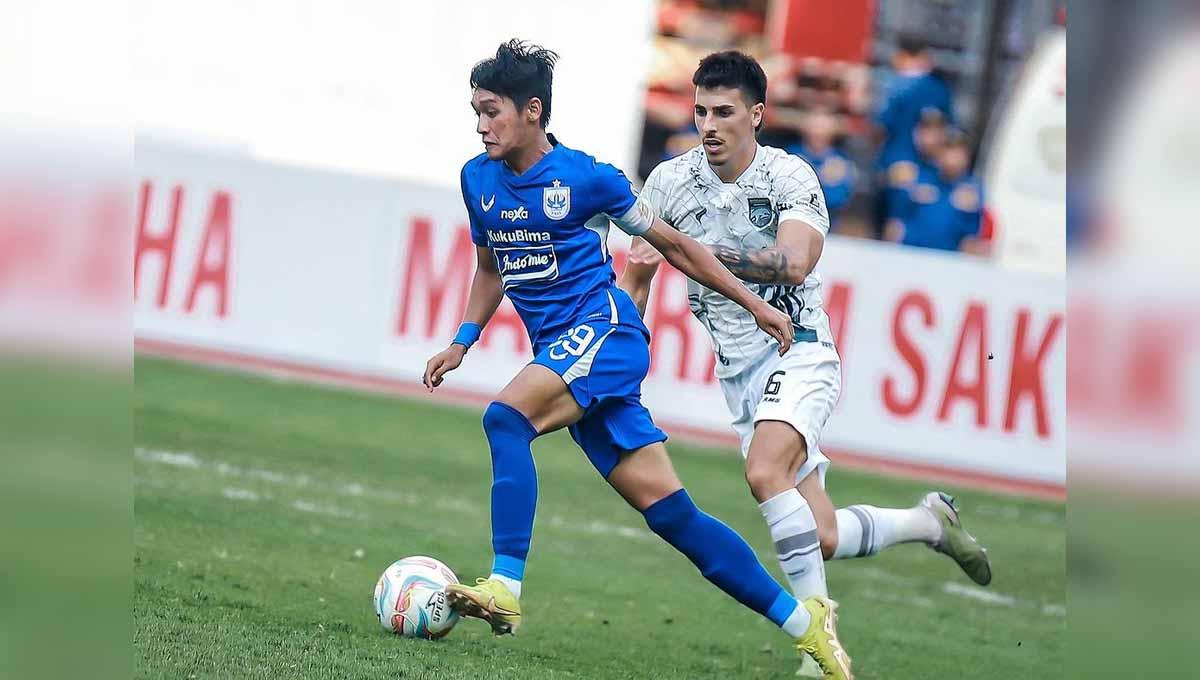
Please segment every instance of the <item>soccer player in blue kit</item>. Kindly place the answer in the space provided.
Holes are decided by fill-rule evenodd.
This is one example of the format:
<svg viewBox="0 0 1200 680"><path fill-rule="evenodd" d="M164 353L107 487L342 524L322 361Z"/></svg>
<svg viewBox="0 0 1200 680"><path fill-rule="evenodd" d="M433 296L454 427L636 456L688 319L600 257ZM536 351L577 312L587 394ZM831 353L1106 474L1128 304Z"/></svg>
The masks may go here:
<svg viewBox="0 0 1200 680"><path fill-rule="evenodd" d="M449 602L460 614L487 620L497 635L514 632L522 620L519 599L535 514L537 482L530 442L538 436L566 427L595 468L630 505L643 514L649 528L686 556L715 586L776 624L795 639L798 651L814 656L830 679L850 678L849 662L836 635L836 615L829 600L819 596L798 602L769 575L746 542L734 530L698 509L682 486L662 444L667 439L640 401L640 387L649 367L649 333L630 297L616 285L606 241L609 222L646 240L679 270L744 307L785 352L792 345L792 320L749 291L706 248L662 222L636 194L620 170L563 145L545 131L551 109L551 85L556 53L515 40L501 45L494 56L477 64L471 71L472 101L485 152L465 164L460 179L478 259L464 321L449 347L428 360L423 381L433 391L458 366L506 294L527 328L535 356L484 411L483 424L492 459L491 515L494 559L491 575L474 585L448 585Z"/></svg>

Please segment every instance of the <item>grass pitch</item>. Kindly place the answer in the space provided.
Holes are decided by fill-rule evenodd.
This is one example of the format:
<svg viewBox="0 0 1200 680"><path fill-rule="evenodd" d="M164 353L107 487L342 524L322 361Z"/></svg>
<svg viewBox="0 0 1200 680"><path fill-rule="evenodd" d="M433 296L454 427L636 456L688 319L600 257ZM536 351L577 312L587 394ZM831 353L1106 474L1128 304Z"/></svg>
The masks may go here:
<svg viewBox="0 0 1200 680"><path fill-rule="evenodd" d="M539 507L523 600L525 620L520 636L493 639L482 621L464 621L443 641L405 640L383 632L371 611L371 591L384 566L403 555L428 554L445 561L465 581L486 573L491 561L488 507L490 466L477 411L231 374L141 357L136 361L134 623L134 675L144 678L512 678L522 680L573 678L792 678L798 663L789 641L777 628L710 586L683 557L648 531L638 516L601 480L564 432L535 442L540 485ZM828 563L830 593L841 602L840 631L861 680L971 677L977 680L1058 677L1065 655L1065 506L949 488L959 499L967 527L990 548L996 577L990 589L977 588L947 559L920 546L899 546L872 558ZM681 477L700 506L740 531L782 583L764 523L744 484L738 456L674 443L670 448ZM836 504L912 505L931 486L839 470L835 461L828 482Z"/></svg>

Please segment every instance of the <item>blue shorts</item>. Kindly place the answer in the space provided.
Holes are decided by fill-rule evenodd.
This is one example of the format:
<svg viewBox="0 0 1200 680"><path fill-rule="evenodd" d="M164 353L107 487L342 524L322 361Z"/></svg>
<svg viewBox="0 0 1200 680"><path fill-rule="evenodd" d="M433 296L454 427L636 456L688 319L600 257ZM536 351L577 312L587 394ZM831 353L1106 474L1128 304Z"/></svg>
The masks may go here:
<svg viewBox="0 0 1200 680"><path fill-rule="evenodd" d="M640 402L641 384L647 373L650 361L648 342L644 331L636 326L612 323L607 318L586 318L539 351L531 363L551 369L564 380L576 401L584 410L584 416L568 430L598 471L606 478L619 461L621 454L667 439L667 435L654 424L649 412Z"/></svg>

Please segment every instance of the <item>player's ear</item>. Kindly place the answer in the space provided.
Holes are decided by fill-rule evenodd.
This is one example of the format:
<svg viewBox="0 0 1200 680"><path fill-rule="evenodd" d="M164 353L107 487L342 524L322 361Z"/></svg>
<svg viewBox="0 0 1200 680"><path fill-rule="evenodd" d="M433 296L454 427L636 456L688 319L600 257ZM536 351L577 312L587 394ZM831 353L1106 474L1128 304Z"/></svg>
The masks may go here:
<svg viewBox="0 0 1200 680"><path fill-rule="evenodd" d="M753 125L756 130L761 127L765 110L765 103L759 102L754 105L751 109L752 121Z"/></svg>
<svg viewBox="0 0 1200 680"><path fill-rule="evenodd" d="M543 106L539 97L531 97L526 104L524 112L528 122L533 123L540 123Z"/></svg>

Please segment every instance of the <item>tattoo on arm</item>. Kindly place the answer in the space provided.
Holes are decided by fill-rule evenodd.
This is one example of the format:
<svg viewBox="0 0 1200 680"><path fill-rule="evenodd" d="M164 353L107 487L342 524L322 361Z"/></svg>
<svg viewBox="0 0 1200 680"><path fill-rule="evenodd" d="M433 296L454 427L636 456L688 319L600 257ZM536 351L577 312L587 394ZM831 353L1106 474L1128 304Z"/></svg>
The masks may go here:
<svg viewBox="0 0 1200 680"><path fill-rule="evenodd" d="M717 259L738 278L744 281L758 283L787 283L789 260L787 254L774 248L747 250L738 249L725 246L713 246L712 250Z"/></svg>

